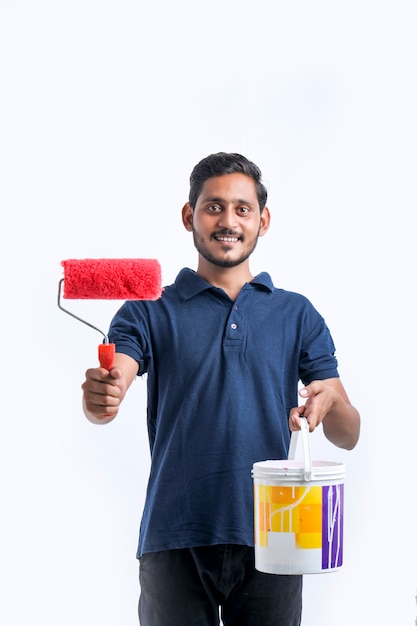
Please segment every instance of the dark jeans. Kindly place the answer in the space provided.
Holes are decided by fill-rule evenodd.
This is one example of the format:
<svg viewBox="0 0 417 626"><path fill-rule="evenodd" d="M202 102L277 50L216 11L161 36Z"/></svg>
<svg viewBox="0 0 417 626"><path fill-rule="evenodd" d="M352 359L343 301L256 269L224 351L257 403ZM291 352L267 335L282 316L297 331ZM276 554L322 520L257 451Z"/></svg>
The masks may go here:
<svg viewBox="0 0 417 626"><path fill-rule="evenodd" d="M219 626L219 606L224 626L300 626L302 599L302 575L291 576L259 573L254 566L254 549L246 546L230 545L209 546L143 554L140 560L140 578L141 594L139 602L139 620L141 626Z"/></svg>

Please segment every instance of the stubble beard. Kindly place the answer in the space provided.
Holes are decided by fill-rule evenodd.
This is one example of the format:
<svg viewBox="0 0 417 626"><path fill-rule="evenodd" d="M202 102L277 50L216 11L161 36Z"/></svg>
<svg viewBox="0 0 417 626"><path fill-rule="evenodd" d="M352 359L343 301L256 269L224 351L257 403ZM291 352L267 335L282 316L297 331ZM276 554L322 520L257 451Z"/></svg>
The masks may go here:
<svg viewBox="0 0 417 626"><path fill-rule="evenodd" d="M211 253L207 246L206 247L193 226L192 234L193 232L193 237L194 245L200 255L208 262L218 267L225 268L230 268L235 267L245 262L250 256L255 249L258 241L259 231L253 243L253 245L240 256L234 259L221 258L220 255L215 255ZM233 235L233 233L221 233L224 235Z"/></svg>

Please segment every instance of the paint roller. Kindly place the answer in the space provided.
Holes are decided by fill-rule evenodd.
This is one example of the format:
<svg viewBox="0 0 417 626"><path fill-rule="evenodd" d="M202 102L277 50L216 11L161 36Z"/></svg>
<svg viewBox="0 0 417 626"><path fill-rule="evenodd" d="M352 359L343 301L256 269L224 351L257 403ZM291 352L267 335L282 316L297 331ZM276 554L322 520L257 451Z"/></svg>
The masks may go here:
<svg viewBox="0 0 417 626"><path fill-rule="evenodd" d="M115 350L115 344L110 343L107 335L97 327L62 306L61 297L68 299L134 300L158 300L162 293L161 278L161 268L159 262L154 259L70 259L61 261L65 276L59 281L58 294L58 307L66 313L102 334L105 341L98 348L98 355L100 366L108 370L113 366Z"/></svg>

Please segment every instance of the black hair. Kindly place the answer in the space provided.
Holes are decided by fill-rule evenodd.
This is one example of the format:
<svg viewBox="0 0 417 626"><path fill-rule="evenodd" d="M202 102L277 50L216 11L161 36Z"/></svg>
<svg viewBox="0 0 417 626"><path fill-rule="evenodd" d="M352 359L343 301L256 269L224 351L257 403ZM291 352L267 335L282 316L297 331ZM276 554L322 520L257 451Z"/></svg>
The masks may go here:
<svg viewBox="0 0 417 626"><path fill-rule="evenodd" d="M190 183L189 202L193 210L200 194L205 181L210 178L235 173L241 173L253 179L255 183L257 196L260 209L262 213L267 201L267 190L262 181L262 175L260 170L257 165L250 161L245 157L237 153L233 153L219 152L208 156L201 160L194 168L190 176Z"/></svg>

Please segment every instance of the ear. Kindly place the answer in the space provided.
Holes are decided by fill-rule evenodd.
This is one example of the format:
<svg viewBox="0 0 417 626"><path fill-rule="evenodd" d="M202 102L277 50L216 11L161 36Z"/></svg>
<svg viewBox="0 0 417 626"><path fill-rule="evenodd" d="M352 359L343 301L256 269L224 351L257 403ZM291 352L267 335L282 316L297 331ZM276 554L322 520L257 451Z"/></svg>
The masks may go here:
<svg viewBox="0 0 417 626"><path fill-rule="evenodd" d="M191 232L193 229L193 210L189 202L188 202L183 206L182 211L182 218L183 224L187 231Z"/></svg>
<svg viewBox="0 0 417 626"><path fill-rule="evenodd" d="M268 231L270 224L271 217L270 214L268 207L265 206L261 214L259 235L260 237L262 236Z"/></svg>

